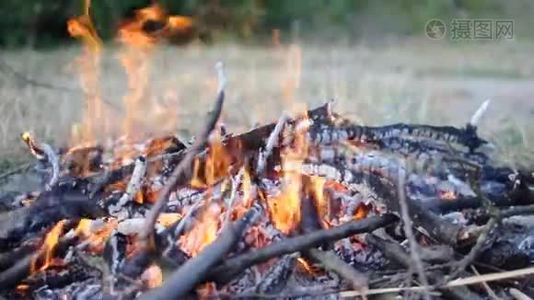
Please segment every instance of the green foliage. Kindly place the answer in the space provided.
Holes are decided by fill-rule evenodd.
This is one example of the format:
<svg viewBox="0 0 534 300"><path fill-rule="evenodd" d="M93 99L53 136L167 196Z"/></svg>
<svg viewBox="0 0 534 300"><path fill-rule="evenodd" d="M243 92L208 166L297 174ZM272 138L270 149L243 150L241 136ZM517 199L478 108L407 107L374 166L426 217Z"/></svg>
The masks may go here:
<svg viewBox="0 0 534 300"><path fill-rule="evenodd" d="M305 1L287 0L162 0L158 1L171 13L194 16L201 29L213 32L219 32L241 38L246 38L267 36L274 29L297 32L304 37L327 36L349 36L353 37L388 34L421 34L423 26L429 19L436 18L447 20L457 17L489 17L502 16L509 17L511 8L523 9L529 0L511 0L504 4L496 0L406 0L393 1L385 0L309 0ZM65 24L69 17L80 14L82 0L1 0L0 5L0 46L18 46L28 44L36 47L71 40L67 37ZM99 34L106 40L112 39L120 21L131 14L136 9L150 5L151 0L92 0L92 14ZM525 12L526 20L529 14Z"/></svg>

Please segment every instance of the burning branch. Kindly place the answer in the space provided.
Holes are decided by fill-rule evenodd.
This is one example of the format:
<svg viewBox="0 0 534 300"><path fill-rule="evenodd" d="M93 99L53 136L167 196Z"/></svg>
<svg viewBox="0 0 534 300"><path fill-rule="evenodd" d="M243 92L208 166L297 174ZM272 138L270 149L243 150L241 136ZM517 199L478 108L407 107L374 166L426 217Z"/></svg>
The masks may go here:
<svg viewBox="0 0 534 300"><path fill-rule="evenodd" d="M259 153L257 166L256 169L257 176L261 176L265 170L267 160L271 153L273 149L278 143L279 136L285 124L289 120L288 116L284 113L279 119L269 137L265 146L264 150Z"/></svg>
<svg viewBox="0 0 534 300"><path fill-rule="evenodd" d="M34 157L41 161L45 163L49 163L52 168L52 172L48 181L46 185L47 190L50 190L56 184L59 179L60 168L59 163L59 158L52 147L45 143L40 143L34 140L31 135L27 131L21 135L22 139L27 145Z"/></svg>
<svg viewBox="0 0 534 300"><path fill-rule="evenodd" d="M136 159L135 163L135 167L130 180L126 189L124 193L118 201L116 205L110 206L110 211L113 213L118 213L126 204L132 200L134 196L138 193L141 187L143 179L146 173L147 166L147 162L145 157L141 156Z"/></svg>
<svg viewBox="0 0 534 300"><path fill-rule="evenodd" d="M199 283L203 281L213 266L221 260L226 253L228 253L241 237L243 233L255 220L258 215L262 210L257 207L252 207L241 219L233 223L227 223L220 233L217 239L203 249L201 253L189 260L170 276L162 287L143 294L142 299L178 299L184 297Z"/></svg>
<svg viewBox="0 0 534 300"><path fill-rule="evenodd" d="M176 167L165 185L159 193L158 199L151 209L147 214L146 223L140 237L145 249L150 249L153 242L152 234L154 226L158 216L164 208L170 194L176 187L177 182L179 181L181 177L190 177L194 160L197 154L207 145L210 134L213 130L221 113L224 100L224 90L226 83L226 78L224 74L223 66L222 62L217 62L216 67L219 81L218 94L213 111L211 113L204 127L196 138L195 143L188 150L185 156Z"/></svg>
<svg viewBox="0 0 534 300"><path fill-rule="evenodd" d="M396 221L397 217L387 214L379 217L369 217L363 220L350 222L331 229L314 231L310 233L287 239L263 248L251 251L241 255L223 261L221 265L212 270L207 279L219 283L226 283L246 269L254 265L268 260L274 257L301 251L326 243L348 237L352 235L366 232L370 232L378 228L383 227Z"/></svg>

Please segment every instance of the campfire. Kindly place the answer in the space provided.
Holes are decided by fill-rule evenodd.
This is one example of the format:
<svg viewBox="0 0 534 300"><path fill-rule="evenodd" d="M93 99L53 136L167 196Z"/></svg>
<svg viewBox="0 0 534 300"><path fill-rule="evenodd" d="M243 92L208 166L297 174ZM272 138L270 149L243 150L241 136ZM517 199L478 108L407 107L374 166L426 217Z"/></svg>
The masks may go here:
<svg viewBox="0 0 534 300"><path fill-rule="evenodd" d="M534 257L533 223L526 215L534 214L534 172L501 166L495 162L490 143L477 134L477 126L489 103L485 101L464 127L397 123L383 126L359 125L335 112L331 101L315 108L294 113L284 112L277 121L240 133L230 133L219 121L224 105L226 79L222 63L216 63L218 86L213 105L198 133L189 142L175 135L151 136L145 139L133 138L146 80L140 75L129 77L131 88L125 99L127 114L122 126L126 137L111 143L97 143L96 133L111 128L96 85L101 44L89 17L88 4L84 15L69 21L69 31L86 45L80 60L88 106L81 128L73 135L74 146L60 149L43 142L28 131L20 137L35 158L35 168L42 173L42 189L33 193L14 196L8 211L0 215L0 295L7 298L64 299L131 299L236 298L365 297L372 294L399 293L430 299L437 296L467 299L534 294L531 283ZM126 70L139 69L153 45L170 34L193 26L187 17L169 16L158 7L143 10L120 27L120 41L130 47L121 59Z"/></svg>

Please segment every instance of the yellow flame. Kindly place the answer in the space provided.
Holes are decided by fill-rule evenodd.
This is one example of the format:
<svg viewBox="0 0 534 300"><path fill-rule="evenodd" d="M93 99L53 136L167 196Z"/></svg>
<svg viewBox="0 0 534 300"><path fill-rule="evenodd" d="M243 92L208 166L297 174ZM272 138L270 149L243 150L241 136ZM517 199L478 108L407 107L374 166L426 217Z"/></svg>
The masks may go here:
<svg viewBox="0 0 534 300"><path fill-rule="evenodd" d="M44 253L43 261L40 267L37 266L37 261L41 259L41 257L36 257L32 262L30 270L30 273L34 274L33 273L47 269L51 264L54 253L54 249L58 242L64 226L65 220L62 220L57 223L54 226L47 234L43 242L42 248L41 248Z"/></svg>
<svg viewBox="0 0 534 300"><path fill-rule="evenodd" d="M148 289L152 289L161 286L163 279L163 273L161 269L158 265L154 264L153 263L150 267L145 270L141 276L141 278L143 282Z"/></svg>
<svg viewBox="0 0 534 300"><path fill-rule="evenodd" d="M104 224L99 228L93 228L93 221L89 219L81 219L78 225L75 229L75 234L86 242L88 243L88 249L96 253L100 253L103 249L106 241L117 226L119 222L115 219L110 219Z"/></svg>
<svg viewBox="0 0 534 300"><path fill-rule="evenodd" d="M219 217L221 213L221 209L219 205L212 202L201 214L199 220L197 220L192 229L181 237L180 240L181 247L183 251L192 256L196 256L204 248L216 239L217 233L219 226Z"/></svg>
<svg viewBox="0 0 534 300"><path fill-rule="evenodd" d="M295 98L296 92L300 86L301 77L302 61L302 48L296 44L291 44L287 52L286 63L286 75L281 78L285 78L282 84L283 98L285 102L285 107L291 108L295 102L296 96Z"/></svg>
<svg viewBox="0 0 534 300"><path fill-rule="evenodd" d="M232 158L225 148L221 140L216 138L211 144L206 158L203 162L198 159L194 161L193 174L190 184L193 188L200 188L211 186L219 180L229 174L229 169L232 163Z"/></svg>
<svg viewBox="0 0 534 300"><path fill-rule="evenodd" d="M166 227L168 227L172 225L182 218L182 215L178 213L163 213L159 215L157 222L162 225Z"/></svg>
<svg viewBox="0 0 534 300"><path fill-rule="evenodd" d="M94 26L89 13L90 5L90 0L85 0L84 4L84 14L68 20L68 32L73 37L81 39L84 46L84 51L76 60L76 64L79 68L81 85L86 97L86 108L84 114L79 137L71 137L82 139L71 141L75 144L82 142L93 142L96 138L96 132L103 130L108 131L107 122L103 113L105 113L99 89L100 63L100 58L102 46L102 42Z"/></svg>
<svg viewBox="0 0 534 300"><path fill-rule="evenodd" d="M303 161L308 156L307 127L295 130L293 145L283 150L281 154L282 158L283 184L283 189L280 195L272 198L268 199L267 203L269 208L272 220L276 228L285 233L288 234L298 226L301 218L300 213L300 202L302 181L300 172ZM302 121L306 121L308 117L304 117Z"/></svg>

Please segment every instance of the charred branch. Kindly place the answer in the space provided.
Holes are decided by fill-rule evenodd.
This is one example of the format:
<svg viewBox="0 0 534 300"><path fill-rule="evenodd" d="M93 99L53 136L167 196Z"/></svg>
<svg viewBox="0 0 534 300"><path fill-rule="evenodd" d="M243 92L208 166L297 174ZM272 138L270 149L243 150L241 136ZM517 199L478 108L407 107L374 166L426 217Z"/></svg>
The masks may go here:
<svg viewBox="0 0 534 300"><path fill-rule="evenodd" d="M176 187L179 182L183 182L185 179L190 177L194 159L199 152L207 145L209 137L217 122L221 113L224 100L224 88L226 83L226 79L224 75L223 66L220 61L216 66L218 74L219 83L218 94L213 111L211 113L204 127L196 138L195 143L188 150L184 157L180 162L171 175L163 189L159 192L158 199L149 212L147 216L146 224L141 234L142 243L144 244L144 248L149 249L151 244L153 244L153 240L152 236L153 228L157 218L164 208L170 194Z"/></svg>
<svg viewBox="0 0 534 300"><path fill-rule="evenodd" d="M398 217L388 214L378 217L369 217L363 220L350 222L331 229L315 231L310 233L287 239L263 248L251 251L223 261L220 265L211 271L207 279L219 283L226 283L244 270L254 265L268 260L271 258L296 252L303 251L309 248L348 237L352 235L366 232L370 232L378 228L386 226L396 221Z"/></svg>
<svg viewBox="0 0 534 300"><path fill-rule="evenodd" d="M257 207L253 207L239 220L233 223L227 223L220 233L217 239L209 245L196 256L190 259L171 275L164 284L164 285L143 295L141 299L177 299L185 296L199 283L205 280L211 268L223 258L239 240L247 227L254 223L259 211Z"/></svg>

